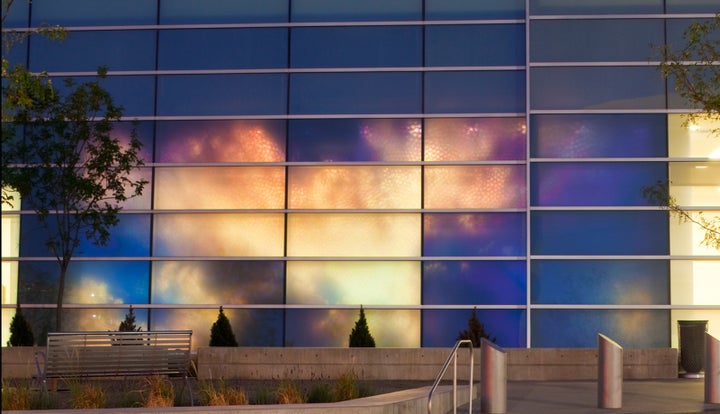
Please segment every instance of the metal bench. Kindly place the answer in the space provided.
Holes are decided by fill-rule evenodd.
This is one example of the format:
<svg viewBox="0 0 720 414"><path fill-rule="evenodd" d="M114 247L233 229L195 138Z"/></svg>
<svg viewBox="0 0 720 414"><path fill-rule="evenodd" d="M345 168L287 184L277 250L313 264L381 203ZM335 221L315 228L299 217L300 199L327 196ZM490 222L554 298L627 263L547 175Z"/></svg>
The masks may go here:
<svg viewBox="0 0 720 414"><path fill-rule="evenodd" d="M187 377L190 366L190 352L192 331L173 331L124 332L104 331L48 333L46 353L40 353L44 358L44 372L40 372L40 362L37 363L39 377L43 380L51 378L94 377L169 375L181 375Z"/></svg>

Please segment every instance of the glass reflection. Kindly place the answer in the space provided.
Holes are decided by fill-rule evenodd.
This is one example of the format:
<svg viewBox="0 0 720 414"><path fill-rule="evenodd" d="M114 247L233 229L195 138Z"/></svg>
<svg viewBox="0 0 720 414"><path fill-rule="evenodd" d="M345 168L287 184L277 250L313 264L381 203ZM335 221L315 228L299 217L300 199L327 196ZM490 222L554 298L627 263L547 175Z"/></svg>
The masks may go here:
<svg viewBox="0 0 720 414"><path fill-rule="evenodd" d="M380 257L415 257L420 255L420 245L421 219L420 214L289 214L287 226L287 256L338 256L359 257L363 256Z"/></svg>
<svg viewBox="0 0 720 414"><path fill-rule="evenodd" d="M325 166L323 167L290 167L288 172L289 188L289 208L325 208L329 209L342 208L367 209L376 208L420 208L421 167L405 167Z"/></svg>
<svg viewBox="0 0 720 414"><path fill-rule="evenodd" d="M234 120L224 121L187 121L157 122L156 162L280 162L285 160L285 122L276 120Z"/></svg>
<svg viewBox="0 0 720 414"><path fill-rule="evenodd" d="M286 332L285 346L302 347L347 347L349 335L359 314L358 309L291 309L286 311ZM388 347L415 348L420 346L420 311L410 310L386 310L364 309L370 332L376 342L376 347Z"/></svg>
<svg viewBox="0 0 720 414"><path fill-rule="evenodd" d="M450 309L446 310L426 310L422 312L422 330L423 334L422 347L452 347L455 343L460 332L468 328L468 321L471 316L471 309ZM526 347L526 314L524 310L509 309L511 310L477 309L476 313L479 320L484 326L490 336L495 339L495 343L502 347Z"/></svg>
<svg viewBox="0 0 720 414"><path fill-rule="evenodd" d="M425 203L425 208L521 208L525 206L525 169L523 165L483 165L481 166L428 166L424 169Z"/></svg>
<svg viewBox="0 0 720 414"><path fill-rule="evenodd" d="M421 153L422 123L417 119L328 119L326 120L291 120L289 128L288 161L420 161Z"/></svg>
<svg viewBox="0 0 720 414"><path fill-rule="evenodd" d="M305 262L287 262L287 303L292 304L369 305L420 305L420 264L416 262Z"/></svg>
<svg viewBox="0 0 720 414"><path fill-rule="evenodd" d="M448 119L426 119L425 124L425 144L424 156L426 161L500 160L525 160L526 125L523 118L450 118Z"/></svg>
<svg viewBox="0 0 720 414"><path fill-rule="evenodd" d="M156 214L154 218L154 255L159 256L283 256L285 219L282 214L238 214L204 213L202 214Z"/></svg>
<svg viewBox="0 0 720 414"><path fill-rule="evenodd" d="M441 214L425 214L423 221L423 243L424 255L429 256L524 256L526 251L525 213L492 213L458 214L443 213Z"/></svg>
<svg viewBox="0 0 720 414"><path fill-rule="evenodd" d="M526 300L526 265L524 261L426 261L423 267L423 304L524 304Z"/></svg>
<svg viewBox="0 0 720 414"><path fill-rule="evenodd" d="M116 331L124 320L130 308L122 309L116 309L98 308L96 309L64 309L62 321L63 325L63 330L70 331ZM140 327L144 331L148 331L148 313L147 309L132 308L136 319L136 326Z"/></svg>

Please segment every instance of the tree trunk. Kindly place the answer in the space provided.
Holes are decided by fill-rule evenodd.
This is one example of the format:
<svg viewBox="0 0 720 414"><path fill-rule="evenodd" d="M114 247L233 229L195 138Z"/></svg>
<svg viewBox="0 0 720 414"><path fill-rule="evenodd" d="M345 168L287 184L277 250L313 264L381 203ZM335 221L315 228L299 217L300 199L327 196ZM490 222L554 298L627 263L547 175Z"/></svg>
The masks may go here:
<svg viewBox="0 0 720 414"><path fill-rule="evenodd" d="M66 274L69 263L69 260L63 260L60 264L60 272L58 284L58 295L57 300L56 319L56 323L55 328L56 332L62 332L62 309Z"/></svg>

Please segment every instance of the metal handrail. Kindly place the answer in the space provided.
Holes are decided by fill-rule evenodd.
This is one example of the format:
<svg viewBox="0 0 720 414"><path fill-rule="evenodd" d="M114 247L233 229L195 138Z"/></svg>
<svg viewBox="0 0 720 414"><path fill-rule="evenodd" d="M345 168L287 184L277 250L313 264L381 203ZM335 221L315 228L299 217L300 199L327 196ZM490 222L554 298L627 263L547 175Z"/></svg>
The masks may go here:
<svg viewBox="0 0 720 414"><path fill-rule="evenodd" d="M434 382L428 394L428 414L431 414L432 402L433 393L434 393L446 371L452 359L454 363L453 380L453 413L457 414L457 354L459 347L463 344L469 344L470 360L469 391L469 413L472 413L472 409L473 377L474 357L472 340L467 339L457 341Z"/></svg>

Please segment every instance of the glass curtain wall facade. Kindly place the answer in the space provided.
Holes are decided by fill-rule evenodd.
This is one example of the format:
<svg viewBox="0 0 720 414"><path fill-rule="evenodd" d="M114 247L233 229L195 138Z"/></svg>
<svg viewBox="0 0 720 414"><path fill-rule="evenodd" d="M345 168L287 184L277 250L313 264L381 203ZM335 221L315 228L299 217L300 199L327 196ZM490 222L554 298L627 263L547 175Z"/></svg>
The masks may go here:
<svg viewBox="0 0 720 414"><path fill-rule="evenodd" d="M37 0L15 4L3 29L59 24L69 29L68 39L56 44L36 36L11 52L11 58L58 78L90 79L101 64L110 67L105 85L125 110L125 120L115 130L125 137L136 120L147 166L138 174L151 181L143 196L128 203L107 247L84 244L69 268L63 317L65 330L114 330L132 303L143 329L193 329L195 346L207 346L210 328L222 304L242 346L345 346L361 304L379 347L452 346L474 308L487 331L504 347L595 347L597 333L605 333L626 347L677 347L677 319L710 319L709 330L720 335L720 252L701 247L702 231L689 224L679 224L642 196L642 188L669 179L672 192L683 206L711 217L720 212L720 142L708 132L718 125L684 125L682 114L690 110L658 72L656 45L681 43L683 29L693 20L711 18L719 11L716 0L485 0L268 0L246 1L218 0ZM45 247L32 209L2 207L3 345L15 304L20 303L39 336L53 328L58 266Z"/></svg>

